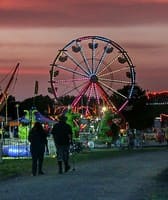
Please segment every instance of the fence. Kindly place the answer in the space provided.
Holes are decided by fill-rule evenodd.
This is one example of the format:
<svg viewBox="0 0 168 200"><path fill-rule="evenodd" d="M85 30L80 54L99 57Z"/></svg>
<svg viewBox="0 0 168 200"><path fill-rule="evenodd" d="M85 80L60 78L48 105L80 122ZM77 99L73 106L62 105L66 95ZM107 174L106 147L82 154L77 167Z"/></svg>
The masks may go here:
<svg viewBox="0 0 168 200"><path fill-rule="evenodd" d="M4 138L2 144L2 156L5 157L13 157L18 158L29 157L31 156L30 151L30 144L28 140L22 140L17 138L13 138L9 139L10 138ZM46 155L51 155L51 156L55 155L55 147L53 139L49 137L48 140L48 147L46 149Z"/></svg>

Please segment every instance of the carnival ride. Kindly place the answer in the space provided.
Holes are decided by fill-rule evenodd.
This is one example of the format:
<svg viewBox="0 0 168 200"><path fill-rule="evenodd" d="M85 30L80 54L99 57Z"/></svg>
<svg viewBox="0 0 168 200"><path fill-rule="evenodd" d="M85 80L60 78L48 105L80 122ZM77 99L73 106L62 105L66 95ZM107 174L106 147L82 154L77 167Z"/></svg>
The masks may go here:
<svg viewBox="0 0 168 200"><path fill-rule="evenodd" d="M163 114L162 112L159 117L157 117L159 120L159 125L160 123L161 127L165 127L168 126L168 112L167 108L168 102L168 91L159 91L151 92L147 91L146 93L147 99L148 100L147 103L148 106L164 106L165 110L164 108Z"/></svg>
<svg viewBox="0 0 168 200"><path fill-rule="evenodd" d="M159 92L155 91L156 92L151 92L147 91L146 94L148 101L147 105L168 105L168 91L163 91Z"/></svg>
<svg viewBox="0 0 168 200"><path fill-rule="evenodd" d="M6 104L6 121L5 119L6 126L8 122L7 117L7 102L9 95L9 91L11 88L13 81L14 83L13 87L15 85L16 81L14 81L17 76L20 63L17 63L17 64L12 71L0 80L1 91L0 96L0 113ZM2 151L4 154L4 148L6 147L3 147L3 119L1 119L1 123L2 123L0 127L1 132L0 137L0 161L2 161ZM7 83L6 85L6 81L7 79ZM5 85L4 83L5 81Z"/></svg>
<svg viewBox="0 0 168 200"><path fill-rule="evenodd" d="M126 106L133 95L135 83L135 68L130 58L127 53L120 45L113 41L104 37L96 36L88 36L84 37L81 37L73 40L67 44L59 51L51 65L50 74L50 82L51 87L47 90L54 95L56 102L60 103L62 97L70 96L74 97L70 105L72 110L76 110L82 106L86 106L85 113L86 115L89 111L89 107L95 107L106 106L114 112L118 113L122 111L125 106ZM118 90L123 88L124 86L128 86L128 90L127 94L123 94ZM114 97L120 100L116 103L113 99Z"/></svg>
<svg viewBox="0 0 168 200"><path fill-rule="evenodd" d="M16 77L17 78L18 71L20 63L17 63L17 64L13 70L12 69L12 74L10 74L10 77L7 84L3 86L4 88L3 90L1 87L2 92L1 90L0 99L0 111L2 110L6 103L9 95L9 90L14 80L18 80L14 78ZM0 85L4 85L3 84L9 76L9 73L8 75L1 79L0 81ZM14 83L15 85L15 82Z"/></svg>

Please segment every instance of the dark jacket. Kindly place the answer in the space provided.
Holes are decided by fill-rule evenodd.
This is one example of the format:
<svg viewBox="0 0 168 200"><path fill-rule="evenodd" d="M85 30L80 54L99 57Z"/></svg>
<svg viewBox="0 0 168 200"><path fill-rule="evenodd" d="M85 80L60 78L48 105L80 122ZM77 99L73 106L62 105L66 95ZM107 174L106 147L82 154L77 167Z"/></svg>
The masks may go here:
<svg viewBox="0 0 168 200"><path fill-rule="evenodd" d="M42 127L38 127L34 126L30 131L28 137L28 139L30 143L30 148L31 152L43 152L41 153L45 152L45 147L47 143L47 135L45 131Z"/></svg>
<svg viewBox="0 0 168 200"><path fill-rule="evenodd" d="M54 141L56 145L69 145L72 139L72 130L70 125L66 124L67 123L63 121L59 121L61 122L56 123L53 128L51 132L52 136L53 134Z"/></svg>

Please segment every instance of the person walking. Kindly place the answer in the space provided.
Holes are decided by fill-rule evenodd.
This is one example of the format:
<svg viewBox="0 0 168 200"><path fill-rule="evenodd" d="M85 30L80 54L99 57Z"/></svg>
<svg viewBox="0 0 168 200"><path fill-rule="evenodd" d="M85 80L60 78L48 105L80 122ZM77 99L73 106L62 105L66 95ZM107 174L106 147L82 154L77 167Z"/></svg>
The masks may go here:
<svg viewBox="0 0 168 200"><path fill-rule="evenodd" d="M54 141L57 153L58 171L59 174L61 174L63 173L62 164L64 164L64 172L65 172L69 171L70 167L69 162L69 151L70 145L72 142L72 130L71 126L66 123L67 118L65 118L67 117L63 115L59 118L59 122L54 125L52 129L51 133L53 136Z"/></svg>
<svg viewBox="0 0 168 200"><path fill-rule="evenodd" d="M127 135L128 133L128 149L131 150L134 148L135 144L135 135L132 130L129 129Z"/></svg>
<svg viewBox="0 0 168 200"><path fill-rule="evenodd" d="M32 175L35 176L37 175L37 167L38 169L38 173L39 175L43 175L44 174L43 169L42 171L44 157L45 147L47 143L47 136L44 129L43 128L42 124L39 122L35 122L34 126L33 127L30 131L28 137L28 139L30 143L30 150L32 158Z"/></svg>

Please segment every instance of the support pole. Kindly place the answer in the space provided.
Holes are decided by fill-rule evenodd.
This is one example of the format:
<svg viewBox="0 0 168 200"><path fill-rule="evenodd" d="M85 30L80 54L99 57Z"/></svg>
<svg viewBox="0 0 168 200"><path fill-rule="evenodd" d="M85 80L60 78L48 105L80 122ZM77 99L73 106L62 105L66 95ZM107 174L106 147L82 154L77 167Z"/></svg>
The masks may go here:
<svg viewBox="0 0 168 200"><path fill-rule="evenodd" d="M3 161L3 122L1 122L1 127L2 133L1 131L0 145L0 163L4 162Z"/></svg>

